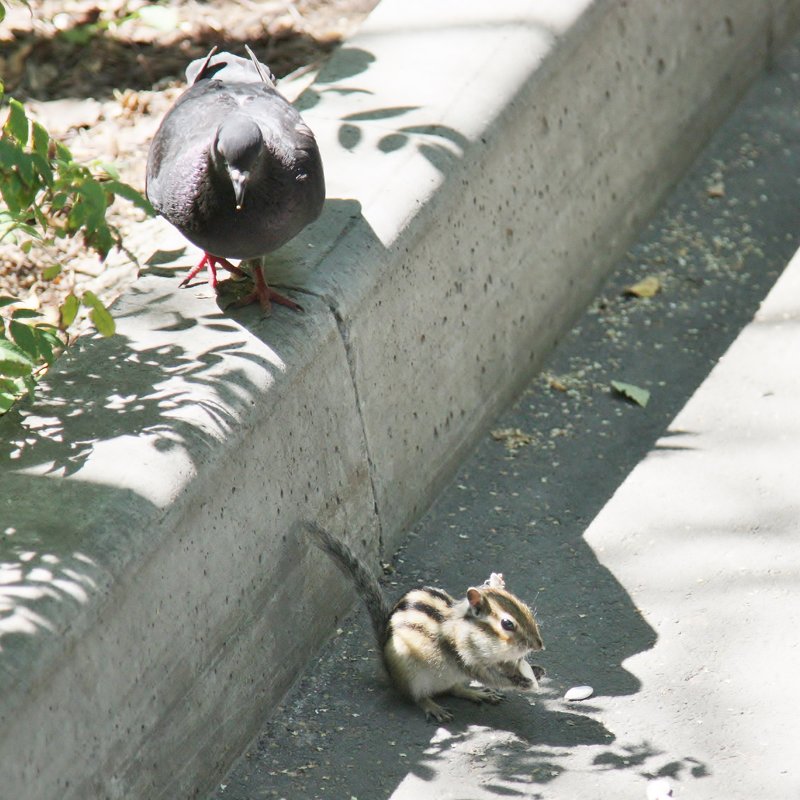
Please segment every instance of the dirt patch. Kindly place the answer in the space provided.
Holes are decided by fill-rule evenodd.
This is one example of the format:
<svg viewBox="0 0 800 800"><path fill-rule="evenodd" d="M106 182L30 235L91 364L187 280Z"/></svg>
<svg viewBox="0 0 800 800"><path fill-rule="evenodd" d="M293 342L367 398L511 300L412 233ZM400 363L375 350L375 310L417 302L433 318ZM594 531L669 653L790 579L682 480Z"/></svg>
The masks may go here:
<svg viewBox="0 0 800 800"><path fill-rule="evenodd" d="M12 6L0 33L3 54L0 58L0 72L9 92L22 99L50 100L67 97L100 99L114 96L116 91L162 88L181 79L187 62L206 54L212 45L239 52L246 41L278 77L323 58L374 6L374 0L303 0L299 2L242 0L175 0L151 5L140 0L77 0L68 3L57 0L30 0L31 12L19 5ZM163 13L142 13L145 6Z"/></svg>

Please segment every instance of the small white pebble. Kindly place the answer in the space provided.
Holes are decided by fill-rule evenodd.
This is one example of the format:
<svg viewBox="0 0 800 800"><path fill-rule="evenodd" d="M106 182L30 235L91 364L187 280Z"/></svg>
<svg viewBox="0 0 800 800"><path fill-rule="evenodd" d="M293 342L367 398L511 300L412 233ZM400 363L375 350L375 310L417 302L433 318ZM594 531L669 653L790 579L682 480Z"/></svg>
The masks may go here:
<svg viewBox="0 0 800 800"><path fill-rule="evenodd" d="M580 701L589 698L593 693L593 687L586 685L571 687L564 695L564 699L570 701Z"/></svg>
<svg viewBox="0 0 800 800"><path fill-rule="evenodd" d="M648 781L647 788L647 800L666 800L673 797L673 791L670 781L666 778L661 778Z"/></svg>

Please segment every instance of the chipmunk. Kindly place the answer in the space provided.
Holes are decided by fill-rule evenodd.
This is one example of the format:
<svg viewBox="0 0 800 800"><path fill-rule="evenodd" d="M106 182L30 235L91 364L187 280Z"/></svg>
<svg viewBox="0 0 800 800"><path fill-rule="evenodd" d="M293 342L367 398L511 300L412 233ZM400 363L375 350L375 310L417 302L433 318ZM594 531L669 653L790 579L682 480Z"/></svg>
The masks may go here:
<svg viewBox="0 0 800 800"><path fill-rule="evenodd" d="M440 589L426 587L409 591L390 607L376 578L346 545L315 523L305 522L305 526L315 544L327 553L344 573L351 578L368 611L386 670L397 687L424 711L427 719L442 722L453 720L452 714L431 698L446 693L478 703L498 703L505 697L498 689L536 690L545 669L531 665L524 659L527 654L544 648L537 622L526 604L506 590L502 575L494 572L482 586L469 588L464 599L458 601ZM471 687L470 681L479 681L483 686Z"/></svg>

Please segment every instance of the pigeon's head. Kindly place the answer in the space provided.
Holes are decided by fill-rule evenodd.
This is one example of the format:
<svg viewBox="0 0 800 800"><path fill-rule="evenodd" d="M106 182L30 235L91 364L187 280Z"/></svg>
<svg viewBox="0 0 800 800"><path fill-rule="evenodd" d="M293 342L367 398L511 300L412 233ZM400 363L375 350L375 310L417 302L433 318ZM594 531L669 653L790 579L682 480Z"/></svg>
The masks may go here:
<svg viewBox="0 0 800 800"><path fill-rule="evenodd" d="M218 128L214 142L212 156L218 169L223 170L229 176L234 192L237 211L243 207L248 180L264 151L264 140L260 127L249 117L234 114L227 118Z"/></svg>

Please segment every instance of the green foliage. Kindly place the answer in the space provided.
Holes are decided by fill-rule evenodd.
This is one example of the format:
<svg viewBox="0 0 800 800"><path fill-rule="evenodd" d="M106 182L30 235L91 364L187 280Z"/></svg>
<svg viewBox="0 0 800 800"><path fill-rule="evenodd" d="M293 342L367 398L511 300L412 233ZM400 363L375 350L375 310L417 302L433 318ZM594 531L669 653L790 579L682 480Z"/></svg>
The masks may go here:
<svg viewBox="0 0 800 800"><path fill-rule="evenodd" d="M115 170L105 164L90 168L75 161L67 147L52 138L43 126L29 118L22 103L11 97L4 104L3 87L0 82L0 106L7 106L7 114L0 133L0 241L11 241L27 254L36 245L52 245L59 239L78 238L102 259L121 241L119 231L106 219L110 205L118 195L151 215L155 212L140 193L120 180ZM5 412L19 395L33 391L35 375L51 363L54 357L67 343L66 329L75 320L81 305L86 309L96 329L105 336L114 334L114 322L108 310L94 293L87 291L79 297L71 293L60 308L60 327L44 324L37 312L20 307L17 298L0 297L0 308L5 308L0 323L0 414ZM50 281L60 274L63 265L56 263L43 268L42 277ZM0 21L6 12L0 0Z"/></svg>
<svg viewBox="0 0 800 800"><path fill-rule="evenodd" d="M45 323L31 324L22 320L39 316L38 312L23 308L17 308L12 311L10 319L0 318L0 414L5 413L19 396L26 392L33 392L35 384L34 377L39 370L52 363L57 353L63 345L58 329ZM14 297L0 296L0 307L9 306L18 302Z"/></svg>

